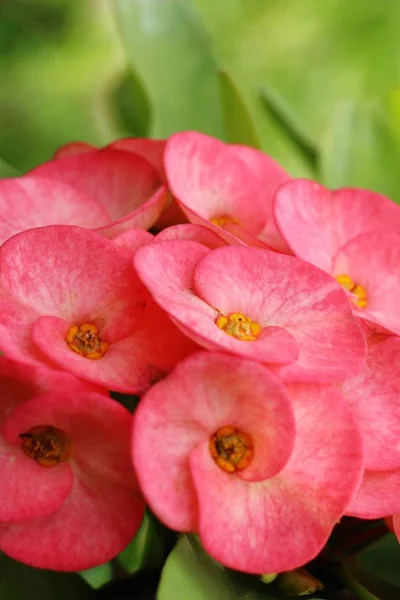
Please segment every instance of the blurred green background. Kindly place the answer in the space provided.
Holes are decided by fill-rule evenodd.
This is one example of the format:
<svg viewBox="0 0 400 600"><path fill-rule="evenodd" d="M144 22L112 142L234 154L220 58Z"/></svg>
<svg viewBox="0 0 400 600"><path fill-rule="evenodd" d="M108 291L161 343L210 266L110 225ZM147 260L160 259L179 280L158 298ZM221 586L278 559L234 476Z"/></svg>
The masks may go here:
<svg viewBox="0 0 400 600"><path fill-rule="evenodd" d="M393 0L0 0L0 157L23 172L50 157L58 146L76 139L102 145L124 135L163 137L182 129L195 129L232 141L244 141L252 120L264 150L273 156L294 176L316 177L332 187L343 185L370 187L400 201L400 35L400 1ZM217 72L222 69L229 74L240 96L221 103L221 83ZM245 102L249 115L242 111Z"/></svg>

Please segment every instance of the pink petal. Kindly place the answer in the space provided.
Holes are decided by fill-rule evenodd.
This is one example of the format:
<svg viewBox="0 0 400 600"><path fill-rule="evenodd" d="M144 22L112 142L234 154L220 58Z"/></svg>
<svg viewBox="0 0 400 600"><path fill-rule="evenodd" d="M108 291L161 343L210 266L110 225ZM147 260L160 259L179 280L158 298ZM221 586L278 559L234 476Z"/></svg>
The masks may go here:
<svg viewBox="0 0 400 600"><path fill-rule="evenodd" d="M132 259L136 251L142 246L146 245L150 243L155 239L153 235L147 231L140 229L133 228L125 232L120 234L114 238L114 242L125 252L128 259Z"/></svg>
<svg viewBox="0 0 400 600"><path fill-rule="evenodd" d="M366 366L359 375L345 381L342 386L342 391L352 408L355 414L363 436L366 468L379 471L400 468L400 406L399 402L400 392L400 339L393 336L384 336L380 334L375 334L368 340L368 354Z"/></svg>
<svg viewBox="0 0 400 600"><path fill-rule="evenodd" d="M197 519L197 508L188 468L188 455L197 444L203 440L208 445L210 437L222 426L233 426L251 434L254 446L254 459L240 475L243 480L258 480L274 474L282 468L289 458L294 442L294 424L290 400L283 387L264 367L240 358L215 352L207 353L196 353L179 364L169 377L155 385L141 401L135 414L132 446L133 458L141 487L152 508L164 522L172 528L185 531L196 529Z"/></svg>
<svg viewBox="0 0 400 600"><path fill-rule="evenodd" d="M134 265L141 279L157 301L161 304L161 298L169 299L174 298L177 293L184 297L183 289L192 287L194 269L199 260L207 254L210 250L198 242L182 240L172 241L163 241L138 249L134 258ZM200 300L199 304L203 304Z"/></svg>
<svg viewBox="0 0 400 600"><path fill-rule="evenodd" d="M60 509L47 517L33 519L12 525L0 525L0 549L16 560L41 569L53 569L59 571L78 571L97 566L112 559L124 549L134 537L143 518L144 510L144 502L127 488L115 487L111 490L110 482L93 481L83 482L75 479L73 490Z"/></svg>
<svg viewBox="0 0 400 600"><path fill-rule="evenodd" d="M150 382L154 379L154 369L145 359L137 347L137 341L135 336L124 337L118 341L104 335L102 339L111 343L105 354L100 360L89 360L71 351L67 345L65 339L70 325L65 320L55 317L45 316L39 318L33 325L32 336L35 343L45 356L60 368L64 369L77 377L112 390L128 393L136 393L141 392L148 387Z"/></svg>
<svg viewBox="0 0 400 600"><path fill-rule="evenodd" d="M73 323L88 319L106 322L109 328L110 320L119 324L120 330L129 329L129 320L133 322L132 314L138 294L143 292L141 284L136 278L130 262L114 243L91 231L75 227L63 226L51 226L24 232L15 236L3 245L0 251L1 273L1 287L9 293L16 302L36 313L61 317Z"/></svg>
<svg viewBox="0 0 400 600"><path fill-rule="evenodd" d="M194 341L206 347L224 349L258 361L279 364L294 362L298 357L298 349L296 341L289 332L274 324L262 331L256 342L246 343L228 335L216 326L215 322L220 311L224 312L221 307L209 301L205 302L194 293L195 283L193 277L200 259L210 252L202 244L186 241L169 241L155 243L149 246L139 249L134 258L136 268L142 280L148 288L157 302L174 320L186 335L190 336ZM236 308L229 312L236 312L241 308ZM349 313L346 298L344 303ZM228 295L233 291L229 287ZM246 315L256 320L252 315Z"/></svg>
<svg viewBox="0 0 400 600"><path fill-rule="evenodd" d="M166 205L166 207L153 227L154 231L160 231L168 227L187 223L188 219L176 200L170 196L170 203Z"/></svg>
<svg viewBox="0 0 400 600"><path fill-rule="evenodd" d="M229 245L234 245L256 247L275 251L280 244L277 241L270 245L262 240L262 233L256 236L249 233L242 227L234 223L229 223L222 228L218 227L220 234L226 236L230 235L236 242ZM279 251L290 253L290 251L286 248L279 248Z"/></svg>
<svg viewBox="0 0 400 600"><path fill-rule="evenodd" d="M21 446L21 439L17 437L11 445L6 435L7 431L7 420L3 425L3 433L0 437L0 477L3 484L0 488L0 522L16 522L48 515L56 511L62 504L70 493L73 483L73 476L68 463L60 464L57 468L51 469L44 468L23 453ZM28 429L21 428L18 433L24 433ZM14 418L12 412L9 420Z"/></svg>
<svg viewBox="0 0 400 600"><path fill-rule="evenodd" d="M195 241L211 249L221 247L226 245L226 243L221 236L208 228L201 225L189 224L181 224L169 227L160 232L155 238L155 242L164 241L178 240Z"/></svg>
<svg viewBox="0 0 400 600"><path fill-rule="evenodd" d="M336 255L333 262L333 272L335 276L342 274L348 274L354 282L361 285L367 293L367 304L365 308L358 308L353 305L354 312L360 317L377 324L395 333L400 335L400 317L395 300L400 294L400 233L393 231L373 231L356 237L349 241Z"/></svg>
<svg viewBox="0 0 400 600"><path fill-rule="evenodd" d="M191 224L192 223L208 229L223 239L228 244L232 246L251 246L269 248L266 244L250 233L245 232L243 228L239 226L229 228L228 226L220 227L203 218L180 202L180 206Z"/></svg>
<svg viewBox="0 0 400 600"><path fill-rule="evenodd" d="M0 181L0 210L3 217L0 223L0 244L15 234L24 230L45 225L58 224L62 223L79 225L83 227L97 227L107 223L108 218L104 210L85 194L71 186L59 181L32 174L23 177L11 179L4 179Z"/></svg>
<svg viewBox="0 0 400 600"><path fill-rule="evenodd" d="M146 159L156 171L160 179L164 182L166 181L166 177L164 169L163 158L166 144L166 140L159 140L143 138L122 138L110 144L107 148L118 150L122 150L136 154Z"/></svg>
<svg viewBox="0 0 400 600"><path fill-rule="evenodd" d="M151 296L147 301L141 318L134 330L134 341L137 357L145 360L157 370L164 374L168 372L181 360L191 353L199 349L199 347L192 340L182 333L164 310L154 302Z"/></svg>
<svg viewBox="0 0 400 600"><path fill-rule="evenodd" d="M90 144L79 141L74 142L70 142L65 144L58 148L53 157L55 159L59 159L84 153L96 151L97 149L96 147Z"/></svg>
<svg viewBox="0 0 400 600"><path fill-rule="evenodd" d="M131 422L131 415L121 404L111 399L106 392L90 391L82 385L80 390L67 390L53 389L49 392L37 396L15 408L3 425L3 435L8 443L19 446L20 442L19 433L38 425L49 424L66 432L72 439L73 450L69 462L73 471L76 476L85 478L90 474L96 473L97 475L121 482L126 480L126 486L137 491L138 487L133 475L129 454ZM56 472L58 468L42 469L43 471Z"/></svg>
<svg viewBox="0 0 400 600"><path fill-rule="evenodd" d="M64 340L70 325L65 321L55 317L40 317L33 325L32 336L35 343L47 358L74 375L95 384L117 391L128 393L142 393L155 381L172 369L178 361L197 349L197 345L183 334L169 318L167 314L148 297L133 331L126 332L124 336L117 335L122 332L117 326L114 331L107 325L100 333L103 340L111 343L101 360L89 360L71 351Z"/></svg>
<svg viewBox="0 0 400 600"><path fill-rule="evenodd" d="M60 509L50 516L38 519L31 519L15 525L0 525L0 546L3 551L17 559L37 567L61 570L82 570L109 560L123 549L136 533L144 514L144 503L140 496L130 461L129 448L131 416L120 404L97 394L88 394L66 397L59 393L39 397L19 407L18 412L9 423L8 436L15 436L21 427L28 427L42 419L65 431L73 438L73 455L69 462L75 474L74 487Z"/></svg>
<svg viewBox="0 0 400 600"><path fill-rule="evenodd" d="M133 538L139 528L144 512L144 502L128 489L122 487L111 489L110 482L81 482L75 478L73 490L60 509L50 516L29 520L12 525L0 525L0 549L16 560L38 568L52 569L59 571L75 571L88 569L108 561L121 552Z"/></svg>
<svg viewBox="0 0 400 600"><path fill-rule="evenodd" d="M166 140L155 140L136 138L124 138L110 144L102 150L103 157L107 156L111 163L116 158L121 162L121 157L129 153L136 157L128 159L128 169L124 175L122 164L118 165L121 172L116 174L120 179L120 191L115 187L111 179L115 180L115 174L109 172L110 181L106 183L112 185L111 198L114 203L114 198L121 198L123 205L132 198L132 191L135 191L137 201L134 207L128 208L128 212L123 210L113 216L113 220L117 222L106 226L101 232L108 237L114 237L131 227L136 227L147 229L154 225L167 205L167 194L165 188L150 193L146 186L144 174L148 173L148 165L152 166L158 177L159 182L165 182L165 176L163 162L163 154ZM73 142L60 148L55 154L54 158L58 159L85 153L97 154L97 158L92 160L88 165L97 176L97 170L102 167L95 164L99 162L99 151L96 147L80 142ZM104 185L100 182L99 189L94 190L92 185L89 190L91 194L104 194L100 188ZM108 208L109 200L102 198L102 203ZM126 177L129 181L123 182L121 177ZM148 163L144 169L145 160ZM122 189L126 183L126 190ZM128 177L134 178L131 182ZM139 200L142 193L142 201Z"/></svg>
<svg viewBox="0 0 400 600"><path fill-rule="evenodd" d="M325 270L331 272L333 258L337 251L352 238L362 233L377 229L385 230L400 227L400 210L397 205L383 196L367 190L345 188L332 192L315 182L301 179L288 182L278 190L275 200L274 212L278 227L285 240L296 255Z"/></svg>
<svg viewBox="0 0 400 600"><path fill-rule="evenodd" d="M237 220L247 232L256 235L263 232L263 240L272 246L283 242L273 223L272 210L272 202L275 190L290 177L270 158L261 152L244 146L231 146L205 135L192 132L184 132L173 135L168 142L165 152L165 166L168 180L171 190L183 207L199 217L208 221L214 218L228 215Z"/></svg>
<svg viewBox="0 0 400 600"><path fill-rule="evenodd" d="M361 331L352 317L345 295L338 284L329 276L318 269L296 258L264 250L252 248L224 247L207 254L197 264L194 275L194 287L199 296L207 303L225 315L236 312L240 312L260 324L266 333L273 327L281 328L296 341L300 354L296 364L284 367L278 373L288 381L313 381L330 382L332 378L343 379L357 372L362 368L365 358L365 344ZM253 356L257 359L272 363L276 362L269 356L264 358ZM263 340L260 336L250 347L255 347ZM275 352L277 359L281 350L276 346Z"/></svg>
<svg viewBox="0 0 400 600"><path fill-rule="evenodd" d="M163 162L163 155L166 143L166 140L158 140L143 138L122 138L107 145L107 149L127 151L143 157L150 163L157 172L161 180L165 182L165 176ZM55 153L54 158L56 159L88 152L95 152L99 149L87 143L78 141L68 143L60 147Z"/></svg>
<svg viewBox="0 0 400 600"><path fill-rule="evenodd" d="M61 182L70 185L80 192L92 198L98 206L102 208L111 220L117 220L137 208L149 199L160 186L160 181L155 171L145 159L137 155L119 150L103 149L92 152L87 152L47 162L35 168L30 174Z"/></svg>
<svg viewBox="0 0 400 600"><path fill-rule="evenodd" d="M104 393L104 389L99 388L74 377L68 373L60 371L55 368L49 368L42 364L30 364L25 361L18 362L2 356L0 359L0 378L2 393L2 397L0 407L0 420L5 418L17 404L23 402L40 393L46 392L53 389L61 389L79 393L83 391L97 392Z"/></svg>
<svg viewBox="0 0 400 600"><path fill-rule="evenodd" d="M347 509L346 514L360 518L367 519L372 519L384 517L395 513L400 512L400 469L381 471L366 470L360 487L357 494Z"/></svg>
<svg viewBox="0 0 400 600"><path fill-rule="evenodd" d="M137 208L121 218L106 226L96 228L96 231L109 238L113 238L133 228L146 229L150 228L157 220L166 206L167 200L167 189L161 186L150 198Z"/></svg>
<svg viewBox="0 0 400 600"><path fill-rule="evenodd" d="M7 353L8 358L33 366L44 361L49 368L54 367L54 363L47 360L33 342L32 337L32 325L39 315L38 311L30 307L26 307L19 303L3 289L0 288L0 311L1 315L0 330L0 350Z"/></svg>
<svg viewBox="0 0 400 600"><path fill-rule="evenodd" d="M362 472L362 449L361 440L351 415L342 397L333 388L303 385L291 388L296 420L296 438L294 450L287 464L279 474L263 482L250 483L222 472L211 458L204 441L191 452L190 466L198 497L200 538L206 550L216 559L229 567L253 573L280 572L298 567L315 557L325 544L334 526L345 510L359 484Z"/></svg>
<svg viewBox="0 0 400 600"><path fill-rule="evenodd" d="M2 422L16 405L28 399L39 392L43 384L46 385L48 379L57 381L58 372L54 372L46 369L37 369L33 366L17 362L3 356L0 356L0 376L2 396L0 406L0 421Z"/></svg>

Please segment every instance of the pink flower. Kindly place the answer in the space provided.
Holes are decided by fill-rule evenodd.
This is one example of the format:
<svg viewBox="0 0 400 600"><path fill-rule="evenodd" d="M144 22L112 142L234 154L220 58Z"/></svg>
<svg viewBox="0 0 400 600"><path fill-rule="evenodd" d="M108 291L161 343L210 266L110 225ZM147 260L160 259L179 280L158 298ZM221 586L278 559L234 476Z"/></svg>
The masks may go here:
<svg viewBox="0 0 400 600"><path fill-rule="evenodd" d="M146 242L150 235L142 231L126 233L119 245L91 231L71 226L50 226L26 231L8 240L0 249L0 308L1 312L0 333L0 348L11 358L24 362L45 364L63 369L81 378L117 391L140 393L162 374L168 371L193 348L193 343L182 335L166 315L154 302L140 281L132 265L133 248Z"/></svg>
<svg viewBox="0 0 400 600"><path fill-rule="evenodd" d="M298 385L287 389L266 369L257 363L222 353L196 353L179 364L167 378L154 386L143 398L135 414L132 444L133 459L141 488L151 508L164 523L175 530L199 533L203 546L213 557L229 567L253 573L277 572L295 568L312 559L323 547L333 527L345 510L358 486L362 472L362 451L361 441L350 410L339 392L328 386Z"/></svg>
<svg viewBox="0 0 400 600"><path fill-rule="evenodd" d="M157 173L161 181L166 184L166 178L163 161L166 140L157 140L142 138L122 138L110 144L105 148L109 149L120 150L133 153L142 157L148 161ZM164 208L162 213L154 225L155 229L159 230L172 225L186 222L187 220L184 214L177 203L173 198L170 197ZM95 146L81 142L71 142L58 149L53 158L62 158L83 153L94 152L98 150Z"/></svg>
<svg viewBox="0 0 400 600"><path fill-rule="evenodd" d="M165 167L169 186L183 210L191 222L204 225L212 229L233 244L268 245L281 251L288 251L287 246L277 229L273 220L272 205L274 195L279 186L290 178L284 170L269 157L260 151L243 146L229 145L211 137L193 132L184 132L173 135L168 141L165 153Z"/></svg>
<svg viewBox="0 0 400 600"><path fill-rule="evenodd" d="M138 529L144 514L144 502L140 494L131 464L129 452L131 417L128 411L105 394L65 373L43 369L37 370L0 358L0 376L2 391L0 407L0 474L3 484L0 490L0 550L18 560L37 567L73 571L88 568L107 561L120 552L131 540Z"/></svg>
<svg viewBox="0 0 400 600"><path fill-rule="evenodd" d="M140 277L159 304L188 336L206 348L222 349L279 368L280 375L288 381L325 381L342 380L360 371L364 364L366 351L364 338L358 325L353 317L344 292L333 278L316 268L296 258L261 249L227 246L211 251L203 245L192 241L161 241L139 249L135 256L135 264Z"/></svg>
<svg viewBox="0 0 400 600"><path fill-rule="evenodd" d="M365 471L361 486L347 512L354 516L367 519L384 517L400 511L400 384L400 337L372 334L368 340L368 355L365 369L357 376L345 381L341 389L354 413L363 438L365 458Z"/></svg>
<svg viewBox="0 0 400 600"><path fill-rule="evenodd" d="M377 193L356 189L343 189L331 192L315 182L304 180L294 180L283 185L276 194L274 212L279 229L290 248L296 255L335 276L348 294L354 314L395 333L400 335L400 318L395 299L400 293L400 209L395 203Z"/></svg>
<svg viewBox="0 0 400 600"><path fill-rule="evenodd" d="M142 157L125 151L110 149L105 149L85 153L47 162L20 178L8 179L0 181L0 213L7 216L0 224L0 242L4 241L16 233L34 227L53 224L66 224L82 226L97 230L108 238L134 227L146 229L154 224L167 202L167 192L153 167Z"/></svg>

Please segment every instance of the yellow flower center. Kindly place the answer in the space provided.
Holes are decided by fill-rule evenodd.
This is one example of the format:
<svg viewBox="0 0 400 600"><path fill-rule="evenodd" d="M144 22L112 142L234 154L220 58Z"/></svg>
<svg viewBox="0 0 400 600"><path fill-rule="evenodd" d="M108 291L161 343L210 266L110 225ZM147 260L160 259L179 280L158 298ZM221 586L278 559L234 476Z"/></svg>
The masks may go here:
<svg viewBox="0 0 400 600"><path fill-rule="evenodd" d="M233 313L227 316L220 314L217 319L216 322L217 327L222 330L228 335L232 336L241 341L255 341L261 330L261 328L259 324L247 317L241 313Z"/></svg>
<svg viewBox="0 0 400 600"><path fill-rule="evenodd" d="M41 426L36 426L30 429L26 432L20 434L22 449L27 456L35 460L39 464L44 467L53 467L65 461L69 458L71 451L71 440L66 433L52 426L46 425Z"/></svg>
<svg viewBox="0 0 400 600"><path fill-rule="evenodd" d="M234 224L239 226L239 222L234 218L229 215L220 215L222 216L211 218L211 223L215 225L223 228L227 225Z"/></svg>
<svg viewBox="0 0 400 600"><path fill-rule="evenodd" d="M211 455L219 467L223 470L229 473L233 473L238 470L242 470L250 464L253 456L253 446L252 441L249 435L234 427L230 426L226 426L217 430L210 439L209 443L209 447Z"/></svg>
<svg viewBox="0 0 400 600"><path fill-rule="evenodd" d="M106 342L101 340L98 335L98 330L95 325L86 323L80 326L72 326L67 333L66 338L66 342L69 348L76 353L88 359L95 360L102 358L110 345Z"/></svg>
<svg viewBox="0 0 400 600"><path fill-rule="evenodd" d="M336 275L336 279L343 289L351 293L351 302L359 308L365 308L367 305L367 294L365 288L361 285L353 281L349 275L345 274L341 274L337 276Z"/></svg>

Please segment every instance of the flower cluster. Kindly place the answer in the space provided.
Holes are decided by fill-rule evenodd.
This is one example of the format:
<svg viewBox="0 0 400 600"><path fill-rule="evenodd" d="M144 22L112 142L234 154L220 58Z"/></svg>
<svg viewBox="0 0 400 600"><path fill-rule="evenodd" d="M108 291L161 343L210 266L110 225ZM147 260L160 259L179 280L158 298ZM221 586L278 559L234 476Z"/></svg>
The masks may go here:
<svg viewBox="0 0 400 600"><path fill-rule="evenodd" d="M225 566L251 573L281 572L305 564L319 553L343 514L365 519L394 516L393 527L400 535L400 318L396 300L400 287L400 208L380 194L358 189L331 191L312 181L293 179L264 153L244 146L228 145L199 133L183 132L166 141L122 139L101 150L80 142L66 145L51 160L21 177L0 181L0 374L3 390L0 405L0 473L3 483L0 507L0 551L32 566L62 570L81 570L106 561L118 554L137 533L147 504L161 521L177 532L197 532L205 549ZM110 392L140 397L133 415Z"/></svg>

